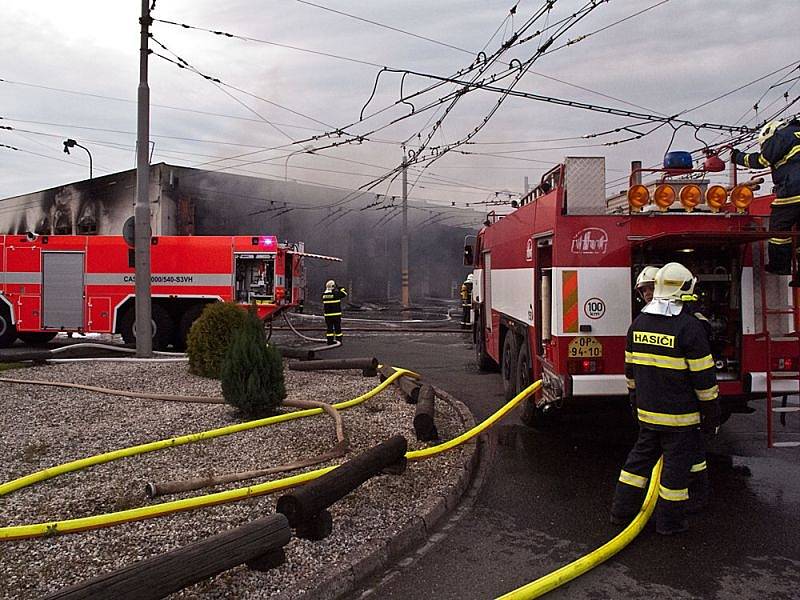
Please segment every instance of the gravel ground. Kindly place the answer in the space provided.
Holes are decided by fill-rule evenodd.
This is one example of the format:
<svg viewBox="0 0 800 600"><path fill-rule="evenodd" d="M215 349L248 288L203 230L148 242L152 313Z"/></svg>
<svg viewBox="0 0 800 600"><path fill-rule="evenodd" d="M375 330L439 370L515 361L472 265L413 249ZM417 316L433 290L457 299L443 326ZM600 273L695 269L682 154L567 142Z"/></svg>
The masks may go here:
<svg viewBox="0 0 800 600"><path fill-rule="evenodd" d="M333 423L329 417L316 416L120 460L64 475L20 490L0 499L0 526L88 516L239 487L244 482L152 500L144 498L144 482L261 468L285 463L329 449L335 442ZM224 426L238 422L231 407L128 399L63 388L0 383L2 407L0 414L0 481L7 481L50 466L131 445ZM429 509L457 481L468 452L458 447L431 460L412 463L402 476L384 476L372 479L333 506L334 531L330 537L317 543L294 538L286 547L287 560L281 567L262 573L239 567L174 594L170 598L267 598L286 591L299 596L324 576L365 557L384 540L393 537L416 515ZM192 542L274 512L277 494L82 533L0 543L0 599L34 598L97 575ZM73 363L2 372L5 377L72 382L112 388L170 394L221 396L219 382L191 375L184 364ZM397 433L405 435L411 450L425 446L415 440L412 423L414 407L404 403L393 386L363 404L342 412L351 456ZM318 399L334 403L353 398L377 385L377 379L361 377L360 372L303 373L286 370L289 399ZM442 440L459 435L463 427L455 411L442 401L437 404L437 425Z"/></svg>

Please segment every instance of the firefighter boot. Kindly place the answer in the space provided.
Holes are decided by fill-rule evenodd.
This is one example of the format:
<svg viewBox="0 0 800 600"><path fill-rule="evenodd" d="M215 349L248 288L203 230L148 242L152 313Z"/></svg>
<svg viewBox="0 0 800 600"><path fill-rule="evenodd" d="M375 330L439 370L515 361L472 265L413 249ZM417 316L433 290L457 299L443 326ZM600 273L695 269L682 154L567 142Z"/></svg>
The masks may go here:
<svg viewBox="0 0 800 600"><path fill-rule="evenodd" d="M610 522L615 525L627 525L638 513L642 505L645 493L645 489L627 484L620 481L617 484L611 510Z"/></svg>
<svg viewBox="0 0 800 600"><path fill-rule="evenodd" d="M685 513L685 507L686 501L677 501L667 500L661 495L656 508L656 532L662 535L672 535L684 532L688 530L688 525Z"/></svg>
<svg viewBox="0 0 800 600"><path fill-rule="evenodd" d="M707 506L709 495L709 483L707 470L703 469L702 471L690 473L689 486L689 499L686 503L685 510L687 514L695 514L700 512Z"/></svg>

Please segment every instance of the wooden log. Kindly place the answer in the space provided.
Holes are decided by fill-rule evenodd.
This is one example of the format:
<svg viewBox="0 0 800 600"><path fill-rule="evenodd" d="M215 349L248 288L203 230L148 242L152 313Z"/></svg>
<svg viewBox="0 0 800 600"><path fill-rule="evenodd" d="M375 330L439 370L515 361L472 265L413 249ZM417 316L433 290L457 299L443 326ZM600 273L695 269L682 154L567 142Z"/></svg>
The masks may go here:
<svg viewBox="0 0 800 600"><path fill-rule="evenodd" d="M402 376L394 381L404 395L408 403L413 404L417 403L421 384L417 381L411 378L404 376ZM395 372L394 369L388 366L383 366L380 370L380 375L381 381L385 380Z"/></svg>
<svg viewBox="0 0 800 600"><path fill-rule="evenodd" d="M277 503L276 511L286 516L291 527L295 529L313 520L315 516L352 491L371 477L381 474L385 468L395 465L406 465L405 453L407 449L407 441L403 436L397 435L364 452L315 480L280 497Z"/></svg>
<svg viewBox="0 0 800 600"><path fill-rule="evenodd" d="M308 520L299 524L296 530L296 534L298 538L306 539L314 541L319 541L329 536L332 532L333 527L332 514L327 510L323 510Z"/></svg>
<svg viewBox="0 0 800 600"><path fill-rule="evenodd" d="M25 362L27 361L42 362L52 358L57 358L50 350L44 349L35 349L31 350L11 351L0 352L0 362L4 363Z"/></svg>
<svg viewBox="0 0 800 600"><path fill-rule="evenodd" d="M434 404L435 394L432 386L426 384L421 387L419 394L413 423L416 436L419 441L431 441L438 438L438 432L435 423L435 409Z"/></svg>
<svg viewBox="0 0 800 600"><path fill-rule="evenodd" d="M289 364L290 370L303 371L330 370L361 369L363 371L371 370L374 376L377 370L378 364L377 358L371 357L368 358L323 359L305 362L293 362Z"/></svg>
<svg viewBox="0 0 800 600"><path fill-rule="evenodd" d="M46 600L98 600L112 598L116 600L156 600L167 596L201 580L246 562L270 555L287 544L292 535L287 520L282 514L274 514L171 551L130 565L63 589L46 596Z"/></svg>
<svg viewBox="0 0 800 600"><path fill-rule="evenodd" d="M312 361L315 357L315 352L312 350L298 348L284 347L277 347L276 347L284 358L294 358L306 361Z"/></svg>

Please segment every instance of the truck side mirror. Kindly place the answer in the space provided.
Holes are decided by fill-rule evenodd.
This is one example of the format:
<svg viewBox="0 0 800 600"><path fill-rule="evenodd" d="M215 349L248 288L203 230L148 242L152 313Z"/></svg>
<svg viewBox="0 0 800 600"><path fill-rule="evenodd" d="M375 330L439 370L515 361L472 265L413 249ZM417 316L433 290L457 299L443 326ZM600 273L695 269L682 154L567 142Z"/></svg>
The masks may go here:
<svg viewBox="0 0 800 600"><path fill-rule="evenodd" d="M473 266L474 262L474 257L473 246L468 244L464 248L463 262L464 266Z"/></svg>

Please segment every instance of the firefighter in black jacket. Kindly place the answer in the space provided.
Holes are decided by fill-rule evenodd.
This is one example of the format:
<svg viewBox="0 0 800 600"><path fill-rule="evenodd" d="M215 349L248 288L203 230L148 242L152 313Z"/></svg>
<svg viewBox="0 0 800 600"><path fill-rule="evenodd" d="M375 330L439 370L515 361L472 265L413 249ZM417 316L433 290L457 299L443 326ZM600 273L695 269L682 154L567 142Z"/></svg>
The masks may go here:
<svg viewBox="0 0 800 600"><path fill-rule="evenodd" d="M611 522L618 524L628 523L639 511L653 466L662 454L664 458L656 517L656 528L659 533L667 535L686 530L685 506L688 499L689 474L697 452L696 429L700 426L706 433L717 433L720 417L714 362L710 352L708 337L700 321L684 309L684 301L692 299L695 280L690 271L678 263L669 263L657 271L655 279L654 298L635 319L628 331L625 359L627 380L639 421L639 436L620 474L611 511Z"/></svg>
<svg viewBox="0 0 800 600"><path fill-rule="evenodd" d="M342 343L342 332L341 327L342 313L341 300L348 295L344 287L337 287L333 280L326 281L326 287L325 291L322 295L323 309L326 325L326 334L327 344L331 345L337 342Z"/></svg>
<svg viewBox="0 0 800 600"><path fill-rule="evenodd" d="M769 228L773 231L790 231L793 225L800 225L800 120L794 118L787 123L781 120L771 121L764 126L759 135L760 152L747 153L732 149L731 160L737 164L752 169L771 169L776 198L772 203ZM791 272L791 237L775 237L768 240L769 263L765 268L768 272L788 276ZM793 281L792 286L799 286L800 282Z"/></svg>

